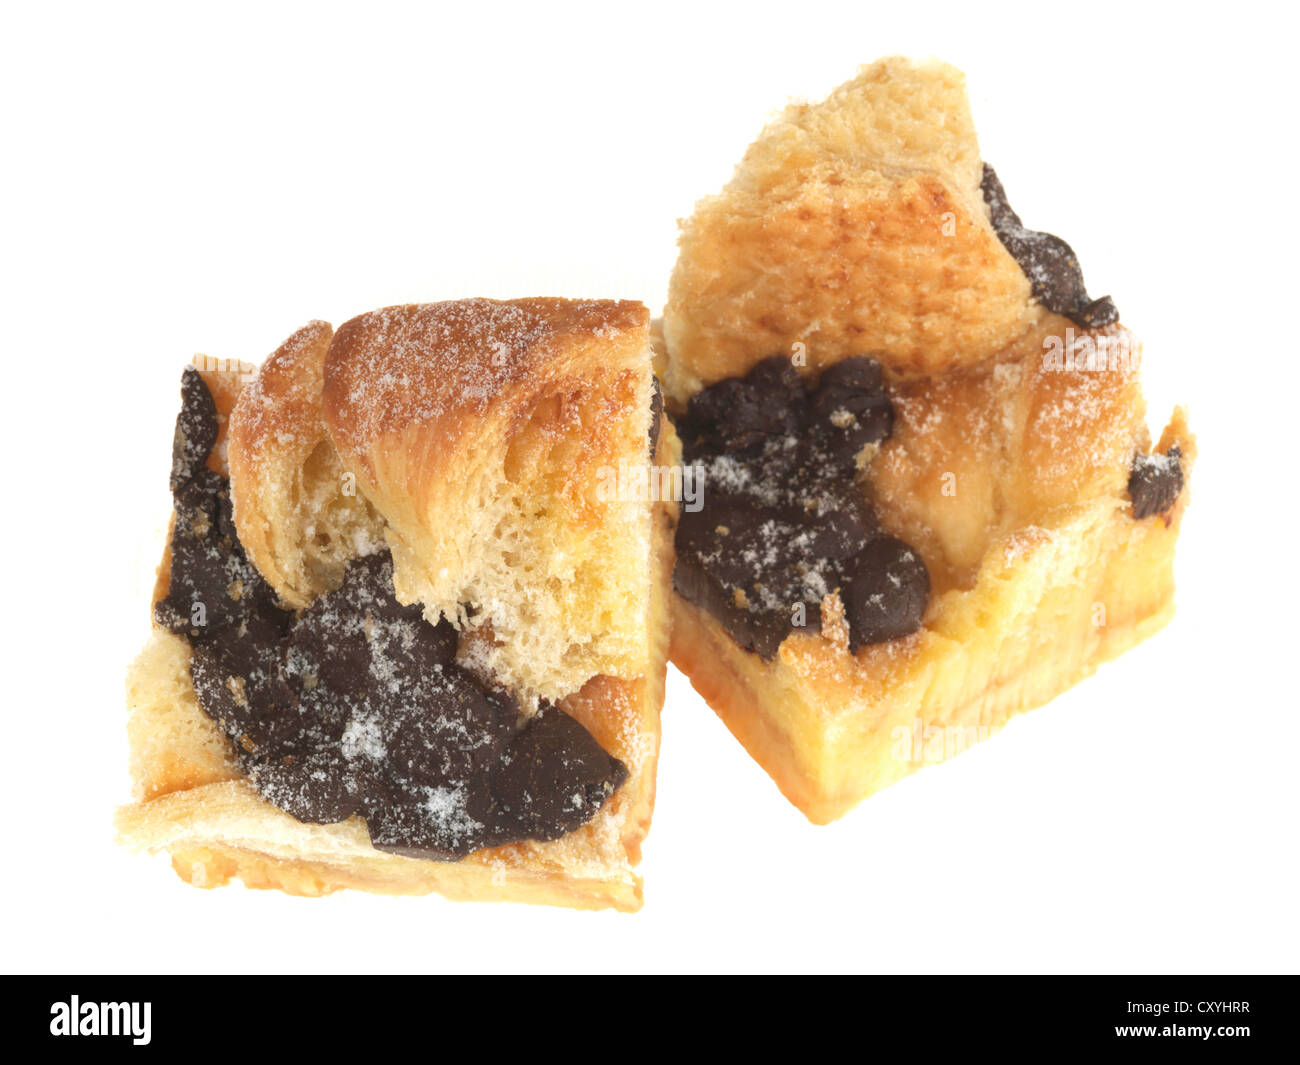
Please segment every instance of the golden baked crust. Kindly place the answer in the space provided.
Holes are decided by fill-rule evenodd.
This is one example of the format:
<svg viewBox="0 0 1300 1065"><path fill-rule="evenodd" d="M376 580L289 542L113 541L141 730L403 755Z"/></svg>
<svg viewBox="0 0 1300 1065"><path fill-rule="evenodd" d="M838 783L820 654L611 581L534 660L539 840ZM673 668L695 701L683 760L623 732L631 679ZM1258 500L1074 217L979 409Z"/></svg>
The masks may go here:
<svg viewBox="0 0 1300 1065"><path fill-rule="evenodd" d="M224 736L200 708L189 675L190 648L186 640L157 629L129 672L127 683L132 772L138 801L118 812L121 841L133 849L170 852L176 873L194 885L214 888L238 876L249 887L274 887L294 894L319 895L347 887L393 894L439 893L457 899L536 902L583 908L639 909L642 883L634 870L651 817L668 642L668 603L675 505L640 506L634 521L646 522L639 568L622 579L645 586L638 628L645 635L636 669L623 677L593 674L559 703L628 767L628 778L590 823L552 843L529 842L483 850L456 862L426 861L375 851L359 818L331 825L307 825L262 800L239 774ZM235 417L231 456L252 482L274 493L295 482L301 456L314 450L320 420L303 385L320 364L318 342L327 326L317 322L292 337L265 365L253 389L269 425ZM287 545L272 568L279 576L300 571L299 511L244 493L243 518L291 526L271 529L260 545ZM643 308L641 312L640 383L622 393L626 402L647 402L625 416L639 428L636 441L611 431L611 446L628 446L627 461L645 461L649 377ZM223 424L232 407L245 414L251 408L239 395L247 376L204 372ZM660 462L676 462L677 443L667 419L661 417ZM167 590L169 557L163 558L154 600ZM520 353L514 383L521 388L530 375ZM635 304L614 313L635 330ZM577 314L567 328L578 329L592 318ZM470 420L477 416L464 406L459 417ZM546 388L532 394L544 404ZM243 487L232 483L237 500Z"/></svg>
<svg viewBox="0 0 1300 1065"><path fill-rule="evenodd" d="M683 227L662 324L669 357L663 374L666 394L678 406L703 385L744 374L757 360L804 345L810 371L852 355L870 352L895 374L937 372L984 360L1021 336L1044 313L1032 300L1029 281L993 231L980 188L981 159L961 73L949 65L890 58L869 66L819 104L791 104L752 144L724 191L702 200Z"/></svg>
<svg viewBox="0 0 1300 1065"><path fill-rule="evenodd" d="M826 597L821 635L792 634L770 662L740 649L713 616L675 595L672 659L790 799L814 822L826 823L908 772L958 750L1002 725L1014 713L1041 704L1162 626L1172 614L1174 546L1187 501L1186 489L1166 514L1134 521L1127 489L1131 464L1151 444L1139 382L1137 341L1120 325L1084 331L1034 302L1027 278L993 231L980 189L981 162L960 73L945 65L887 59L866 68L821 104L791 106L750 148L730 184L685 223L656 356L677 409L706 383L743 374L760 359L804 344L801 368L810 376L850 355L871 355L882 363L895 413L894 430L864 471L864 487L886 530L913 545L930 571L931 594L921 629L912 636L851 651L839 596ZM1179 447L1186 479L1196 445L1180 408L1156 447Z"/></svg>

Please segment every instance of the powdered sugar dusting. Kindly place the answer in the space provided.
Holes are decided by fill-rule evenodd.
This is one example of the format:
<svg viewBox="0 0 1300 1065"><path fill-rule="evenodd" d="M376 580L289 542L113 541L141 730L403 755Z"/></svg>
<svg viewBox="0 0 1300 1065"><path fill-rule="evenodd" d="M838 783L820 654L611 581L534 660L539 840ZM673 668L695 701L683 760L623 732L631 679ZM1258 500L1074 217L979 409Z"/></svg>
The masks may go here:
<svg viewBox="0 0 1300 1065"><path fill-rule="evenodd" d="M365 314L342 325L335 340L327 372L327 388L335 413L330 425L337 441L363 454L383 433L400 433L406 426L441 421L449 415L482 414L491 400L557 351L559 338L581 334L614 335L618 330L643 327L644 308L638 303L592 300L528 299L513 301L469 299L442 303L396 306Z"/></svg>

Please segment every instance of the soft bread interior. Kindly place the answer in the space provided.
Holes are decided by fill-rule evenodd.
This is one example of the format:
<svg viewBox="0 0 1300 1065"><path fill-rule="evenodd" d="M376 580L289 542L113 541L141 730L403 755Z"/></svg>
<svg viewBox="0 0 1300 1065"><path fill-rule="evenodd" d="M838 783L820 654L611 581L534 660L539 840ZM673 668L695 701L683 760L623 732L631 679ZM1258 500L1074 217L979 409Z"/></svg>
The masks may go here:
<svg viewBox="0 0 1300 1065"><path fill-rule="evenodd" d="M1064 320L1049 314L995 362L899 382L890 390L895 413L893 432L867 470L867 489L885 527L918 549L926 563L935 592L971 585L993 546L1001 537L1049 522L1054 511L1089 499L1126 500L1128 471L1136 453L1151 444L1138 370L1139 343L1128 331L1118 326L1084 335L1086 350L1133 353L1105 370L1056 368L1044 362L1045 340L1069 328ZM1185 468L1189 469L1194 453L1192 442L1184 441Z"/></svg>
<svg viewBox="0 0 1300 1065"><path fill-rule="evenodd" d="M190 676L190 646L184 638L156 629L129 669L127 678L128 732L131 774L137 798L147 799L212 782L237 779L240 775L232 754L229 739L201 709Z"/></svg>
<svg viewBox="0 0 1300 1065"><path fill-rule="evenodd" d="M477 301L395 308L354 319L339 330L326 364L325 417L338 452L386 523L399 599L423 604L428 618L449 617L464 629L491 634L475 644L485 669L524 697L563 698L597 675L636 679L647 671L647 579L651 521L646 501L620 493L615 480L621 468L647 468L652 383L647 312L637 304L547 300ZM401 382L379 394L376 382Z"/></svg>
<svg viewBox="0 0 1300 1065"><path fill-rule="evenodd" d="M323 423L321 400L325 359L334 332L326 322L313 322L294 333L270 357L241 394L231 415L228 455L236 526L246 553L289 608L304 608L318 595L341 585L346 561L383 546L383 523L345 472Z"/></svg>

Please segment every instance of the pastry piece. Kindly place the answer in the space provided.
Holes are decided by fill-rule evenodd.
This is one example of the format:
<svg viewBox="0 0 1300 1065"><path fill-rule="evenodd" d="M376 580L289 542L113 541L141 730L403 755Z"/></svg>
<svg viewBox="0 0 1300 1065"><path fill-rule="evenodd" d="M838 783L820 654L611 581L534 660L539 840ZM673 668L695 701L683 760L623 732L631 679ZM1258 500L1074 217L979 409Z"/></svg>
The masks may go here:
<svg viewBox="0 0 1300 1065"><path fill-rule="evenodd" d="M751 146L729 185L685 222L655 356L688 463L703 467L704 507L682 515L677 538L672 659L793 803L817 824L833 820L878 789L989 734L1015 713L1043 703L1164 625L1173 611L1173 556L1196 446L1179 409L1153 448L1138 379L1139 348L1109 297L1091 298L1069 245L1022 225L993 170L981 161L960 73L949 66L888 59L868 67L819 105L791 105Z"/></svg>
<svg viewBox="0 0 1300 1065"><path fill-rule="evenodd" d="M155 631L127 678L132 766L138 801L119 812L120 834L130 847L170 853L177 873L200 887L231 880L313 896L341 888L631 910L641 905L641 883L634 871L652 811L664 673L675 504L599 491L605 469L649 466L656 440L659 461L673 461L677 441L656 400L644 307L630 302L541 300L477 301L390 308L352 320L337 332L314 322L288 339L253 378L220 368L185 371L173 459L174 518L154 600ZM217 441L228 435L228 467Z"/></svg>

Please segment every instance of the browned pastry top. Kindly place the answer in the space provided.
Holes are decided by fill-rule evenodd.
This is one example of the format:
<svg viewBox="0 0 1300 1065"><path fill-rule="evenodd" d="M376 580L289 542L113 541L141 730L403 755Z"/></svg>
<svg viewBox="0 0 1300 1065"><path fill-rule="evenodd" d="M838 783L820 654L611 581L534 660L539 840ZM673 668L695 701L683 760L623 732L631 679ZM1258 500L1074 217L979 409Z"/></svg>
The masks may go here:
<svg viewBox="0 0 1300 1065"><path fill-rule="evenodd" d="M371 469L368 455L382 438L401 436L411 425L433 430L444 440L455 440L467 427L466 417L483 417L491 404L521 390L529 393L566 371L582 349L583 339L648 327L648 312L642 304L628 301L528 298L510 301L472 299L440 303L396 306L358 316L341 326L330 349L325 375L325 413L336 445Z"/></svg>
<svg viewBox="0 0 1300 1065"><path fill-rule="evenodd" d="M671 279L663 322L665 391L674 408L704 385L743 374L770 355L802 353L810 374L852 355L869 354L893 377L945 371L989 360L1023 335L1042 315L1026 275L994 229L981 184L983 169L962 74L951 66L892 58L870 65L819 104L793 104L762 130L722 192L704 199L682 226L679 257Z"/></svg>

